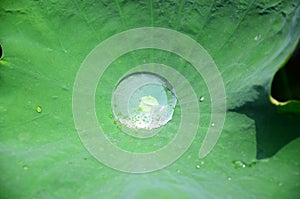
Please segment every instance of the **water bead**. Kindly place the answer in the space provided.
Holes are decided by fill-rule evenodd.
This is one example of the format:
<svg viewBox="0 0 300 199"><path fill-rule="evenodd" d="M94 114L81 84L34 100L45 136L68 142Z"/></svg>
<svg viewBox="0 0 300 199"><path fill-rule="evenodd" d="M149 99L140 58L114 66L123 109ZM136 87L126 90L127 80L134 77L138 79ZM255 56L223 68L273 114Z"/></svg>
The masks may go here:
<svg viewBox="0 0 300 199"><path fill-rule="evenodd" d="M173 88L167 80L155 74L144 72L145 73L138 72L140 73L134 73L127 76L120 81L113 92L112 107L115 119L119 121L122 124L129 128L145 129L149 130L157 128L167 124L172 118L174 110L177 100L175 92Z"/></svg>

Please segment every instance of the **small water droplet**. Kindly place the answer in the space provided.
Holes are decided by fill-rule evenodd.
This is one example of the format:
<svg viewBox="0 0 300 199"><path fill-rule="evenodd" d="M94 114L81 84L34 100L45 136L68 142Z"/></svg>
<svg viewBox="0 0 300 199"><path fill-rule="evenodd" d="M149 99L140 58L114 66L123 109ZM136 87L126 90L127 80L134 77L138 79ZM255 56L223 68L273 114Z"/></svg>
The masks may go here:
<svg viewBox="0 0 300 199"><path fill-rule="evenodd" d="M200 102L203 102L204 100L204 96L201 96L199 99Z"/></svg>
<svg viewBox="0 0 300 199"><path fill-rule="evenodd" d="M23 169L26 170L30 169L29 168L28 165L23 165Z"/></svg>
<svg viewBox="0 0 300 199"><path fill-rule="evenodd" d="M216 124L212 122L211 125L211 127L214 127L215 125Z"/></svg>
<svg viewBox="0 0 300 199"><path fill-rule="evenodd" d="M200 169L201 166L200 165L196 165L196 168L199 169Z"/></svg>
<svg viewBox="0 0 300 199"><path fill-rule="evenodd" d="M42 107L41 106L37 106L36 108L36 112L39 113L43 112L42 111Z"/></svg>
<svg viewBox="0 0 300 199"><path fill-rule="evenodd" d="M246 168L247 166L248 165L244 162L240 160L235 160L231 162L235 165L235 168Z"/></svg>
<svg viewBox="0 0 300 199"><path fill-rule="evenodd" d="M231 181L232 179L231 175L230 177L229 175L227 178L228 181Z"/></svg>
<svg viewBox="0 0 300 199"><path fill-rule="evenodd" d="M254 39L256 41L260 40L261 36L261 34L257 34Z"/></svg>
<svg viewBox="0 0 300 199"><path fill-rule="evenodd" d="M283 184L284 183L280 182L279 181L278 186L282 186Z"/></svg>
<svg viewBox="0 0 300 199"><path fill-rule="evenodd" d="M110 119L114 118L113 114L109 114L109 116L108 114L109 118L112 118Z"/></svg>

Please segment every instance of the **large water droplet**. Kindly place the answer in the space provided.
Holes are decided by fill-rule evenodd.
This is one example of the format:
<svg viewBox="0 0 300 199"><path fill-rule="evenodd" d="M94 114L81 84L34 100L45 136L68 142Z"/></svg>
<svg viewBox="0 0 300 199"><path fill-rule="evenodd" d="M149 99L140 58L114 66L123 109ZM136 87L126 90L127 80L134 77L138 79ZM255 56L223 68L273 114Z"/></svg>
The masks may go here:
<svg viewBox="0 0 300 199"><path fill-rule="evenodd" d="M155 74L149 73L134 73L127 76L120 81L116 87L113 94L112 105L112 109L115 117L117 121L129 128L145 129L149 130L161 127L171 120L173 115L174 109L176 105L177 100L175 92L173 88L169 82L165 79Z"/></svg>

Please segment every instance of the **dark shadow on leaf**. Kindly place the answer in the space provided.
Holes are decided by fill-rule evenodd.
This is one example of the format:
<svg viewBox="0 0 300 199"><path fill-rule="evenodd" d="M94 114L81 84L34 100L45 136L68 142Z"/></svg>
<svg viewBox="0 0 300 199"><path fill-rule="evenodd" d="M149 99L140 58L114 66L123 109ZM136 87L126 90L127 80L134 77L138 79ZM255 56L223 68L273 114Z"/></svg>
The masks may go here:
<svg viewBox="0 0 300 199"><path fill-rule="evenodd" d="M279 150L293 140L300 136L300 115L294 114L284 114L277 111L276 106L272 105L269 100L268 95L268 91L264 87L260 86L255 86L254 89L258 92L258 96L255 101L247 102L243 105L239 107L236 107L228 111L231 111L244 114L251 118L255 121L256 131L256 140L257 146L256 159L262 159L271 157L276 154Z"/></svg>

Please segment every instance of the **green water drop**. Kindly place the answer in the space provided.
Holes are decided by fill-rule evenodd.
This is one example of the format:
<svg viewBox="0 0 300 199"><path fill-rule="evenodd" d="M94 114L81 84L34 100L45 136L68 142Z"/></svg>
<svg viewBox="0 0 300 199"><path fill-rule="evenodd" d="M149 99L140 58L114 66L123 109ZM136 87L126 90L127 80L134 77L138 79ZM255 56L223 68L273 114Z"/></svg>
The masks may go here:
<svg viewBox="0 0 300 199"><path fill-rule="evenodd" d="M30 169L29 168L28 165L23 165L23 169L26 170Z"/></svg>
<svg viewBox="0 0 300 199"><path fill-rule="evenodd" d="M199 169L200 169L201 166L200 165L196 165L196 168Z"/></svg>
<svg viewBox="0 0 300 199"><path fill-rule="evenodd" d="M211 125L211 127L214 127L215 125L216 124L212 122Z"/></svg>
<svg viewBox="0 0 300 199"><path fill-rule="evenodd" d="M235 160L231 162L234 164L235 168L246 168L247 166L248 165L244 162L240 160Z"/></svg>
<svg viewBox="0 0 300 199"><path fill-rule="evenodd" d="M228 181L231 181L232 179L231 175L230 177L229 175L227 178Z"/></svg>
<svg viewBox="0 0 300 199"><path fill-rule="evenodd" d="M41 113L42 111L42 107L41 106L37 106L35 110L36 110L37 113Z"/></svg>

